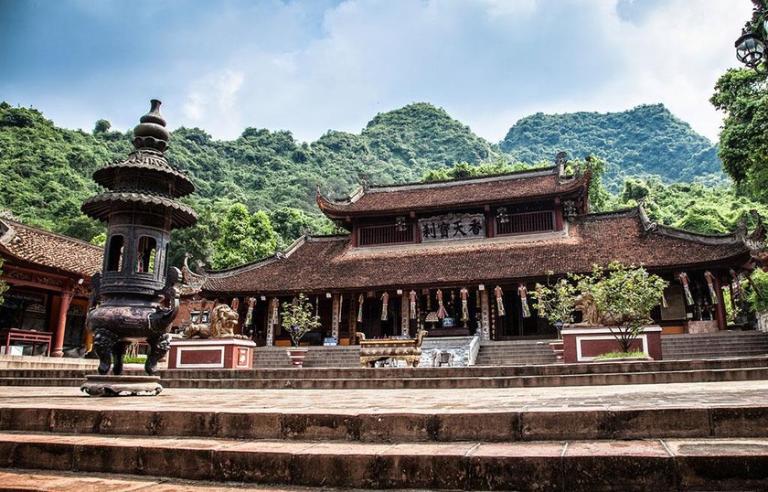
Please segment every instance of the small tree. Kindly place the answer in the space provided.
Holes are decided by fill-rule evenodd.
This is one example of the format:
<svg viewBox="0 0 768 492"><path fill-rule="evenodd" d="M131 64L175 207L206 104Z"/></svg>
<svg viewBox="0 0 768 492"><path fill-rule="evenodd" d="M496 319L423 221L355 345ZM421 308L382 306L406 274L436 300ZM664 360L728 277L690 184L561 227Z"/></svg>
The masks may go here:
<svg viewBox="0 0 768 492"><path fill-rule="evenodd" d="M577 293L575 285L567 279L563 278L554 283L546 286L537 283L532 297L536 298L539 315L543 317L553 324L562 323L568 324L572 322L573 313L575 306Z"/></svg>
<svg viewBox="0 0 768 492"><path fill-rule="evenodd" d="M8 290L8 286L7 283L2 280L0 280L0 304L1 306L4 302L3 294ZM2 276L3 270L2 272L3 260L1 257L0 259L0 276Z"/></svg>
<svg viewBox="0 0 768 492"><path fill-rule="evenodd" d="M313 314L313 307L305 295L300 293L291 303L284 305L282 312L282 326L289 334L295 347L298 347L301 339L305 334L321 325L319 316Z"/></svg>
<svg viewBox="0 0 768 492"><path fill-rule="evenodd" d="M622 352L629 352L630 347L640 334L643 326L653 321L650 314L653 309L659 305L668 282L656 275L650 274L642 267L625 266L617 262L612 262L606 270L595 268L592 277L591 290L597 310L603 318L610 321L607 325L621 347Z"/></svg>

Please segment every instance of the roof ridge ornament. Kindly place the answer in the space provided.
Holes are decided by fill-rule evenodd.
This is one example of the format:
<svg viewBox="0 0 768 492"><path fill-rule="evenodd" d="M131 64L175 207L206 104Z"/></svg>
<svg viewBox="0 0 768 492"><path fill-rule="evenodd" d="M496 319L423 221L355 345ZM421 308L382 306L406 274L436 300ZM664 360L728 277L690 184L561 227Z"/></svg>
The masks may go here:
<svg viewBox="0 0 768 492"><path fill-rule="evenodd" d="M637 204L637 210L645 233L653 232L658 230L658 223L650 219L645 210L644 206L645 200L642 198L636 200Z"/></svg>

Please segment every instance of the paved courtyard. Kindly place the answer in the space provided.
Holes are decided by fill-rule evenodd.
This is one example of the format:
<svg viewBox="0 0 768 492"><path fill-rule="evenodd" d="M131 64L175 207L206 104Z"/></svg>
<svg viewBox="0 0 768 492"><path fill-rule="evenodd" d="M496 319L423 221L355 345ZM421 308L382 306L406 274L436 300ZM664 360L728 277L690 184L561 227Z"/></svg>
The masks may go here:
<svg viewBox="0 0 768 492"><path fill-rule="evenodd" d="M91 409L125 409L128 401L133 410L173 410L320 413L331 411L344 414L370 413L427 412L448 413L508 411L604 410L713 407L724 406L768 406L768 381L736 381L730 382L638 385L493 389L448 389L432 390L410 389L368 390L246 390L166 389L158 397L110 398L87 397L73 387L0 387L0 407L78 408Z"/></svg>

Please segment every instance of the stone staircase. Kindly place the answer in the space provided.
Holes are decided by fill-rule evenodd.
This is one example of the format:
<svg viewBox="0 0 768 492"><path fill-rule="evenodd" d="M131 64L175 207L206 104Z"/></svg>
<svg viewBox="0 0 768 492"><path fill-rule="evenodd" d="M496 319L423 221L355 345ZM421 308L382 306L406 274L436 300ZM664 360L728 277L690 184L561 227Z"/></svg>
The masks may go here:
<svg viewBox="0 0 768 492"><path fill-rule="evenodd" d="M483 409L461 414L439 409L417 412L382 413L379 409L362 409L351 414L329 410L320 412L279 411L232 408L158 408L139 404L126 411L114 398L89 407L72 408L65 405L0 407L0 467L16 470L48 470L77 473L81 477L103 473L116 474L128 480L146 476L188 480L187 486L169 483L162 490L188 490L203 480L201 487L216 487L209 482L244 482L267 485L316 487L425 489L429 490L608 491L765 490L768 476L768 407L702 406L695 402L675 408L554 408L495 412Z"/></svg>
<svg viewBox="0 0 768 492"><path fill-rule="evenodd" d="M419 367L466 367L474 364L477 353L473 353L473 342L477 343L476 337L467 336L465 337L426 337L422 343L422 354Z"/></svg>
<svg viewBox="0 0 768 492"><path fill-rule="evenodd" d="M359 346L310 346L304 362L304 368L355 368L360 366ZM287 352L287 347L259 347L254 350L254 368L261 369L269 369L290 368L291 364Z"/></svg>
<svg viewBox="0 0 768 492"><path fill-rule="evenodd" d="M716 333L689 335L662 335L662 352L664 360L689 359L708 359L759 356L768 354L768 333L753 331L724 331Z"/></svg>
<svg viewBox="0 0 768 492"><path fill-rule="evenodd" d="M549 344L550 340L516 340L514 341L501 341L485 342L481 343L477 359L475 364L479 366L503 366L552 364L557 363L556 356Z"/></svg>
<svg viewBox="0 0 768 492"><path fill-rule="evenodd" d="M159 372L164 388L237 389L426 389L499 388L675 383L763 380L768 380L768 356L701 360L610 362L601 363L421 368L303 368L237 370L207 369L163 370ZM93 374L93 370L0 369L0 386L81 386L86 374ZM126 369L126 375L142 374L137 367Z"/></svg>

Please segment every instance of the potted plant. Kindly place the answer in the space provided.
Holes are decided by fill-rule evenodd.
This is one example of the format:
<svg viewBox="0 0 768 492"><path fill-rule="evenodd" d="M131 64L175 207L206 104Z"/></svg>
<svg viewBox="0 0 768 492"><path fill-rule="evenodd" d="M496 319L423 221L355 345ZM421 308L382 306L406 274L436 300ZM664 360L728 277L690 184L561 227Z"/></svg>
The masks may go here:
<svg viewBox="0 0 768 492"><path fill-rule="evenodd" d="M294 367L302 367L307 352L307 348L299 348L299 344L301 339L305 334L321 325L319 316L313 314L313 307L304 294L299 294L292 302L284 305L282 312L282 326L289 334L293 343L293 347L288 350L288 354Z"/></svg>

